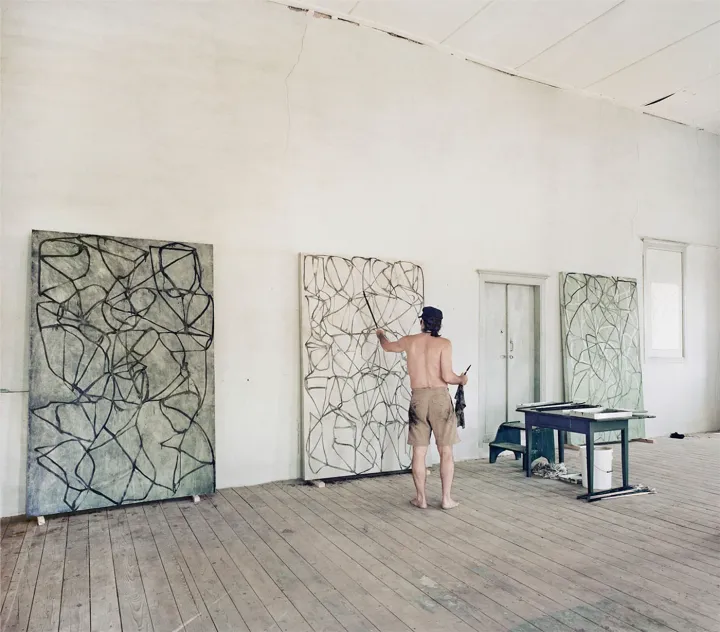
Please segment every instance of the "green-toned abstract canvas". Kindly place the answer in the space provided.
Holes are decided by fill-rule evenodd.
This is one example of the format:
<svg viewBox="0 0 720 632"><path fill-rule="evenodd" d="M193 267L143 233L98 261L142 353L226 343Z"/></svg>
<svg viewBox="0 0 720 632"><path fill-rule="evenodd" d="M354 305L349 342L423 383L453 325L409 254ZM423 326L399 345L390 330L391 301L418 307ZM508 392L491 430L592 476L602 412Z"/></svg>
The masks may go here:
<svg viewBox="0 0 720 632"><path fill-rule="evenodd" d="M560 288L562 337L565 396L567 400L579 401L604 406L635 410L643 410L643 392L638 309L638 288L636 279L573 273L560 273ZM645 437L644 420L631 420L629 424L629 439ZM619 432L597 434L596 442L619 440ZM583 435L569 434L568 441L576 444L585 442Z"/></svg>
<svg viewBox="0 0 720 632"><path fill-rule="evenodd" d="M206 245L35 231L32 236L28 459L26 513L32 517L214 492L215 485L213 324L213 246Z"/></svg>

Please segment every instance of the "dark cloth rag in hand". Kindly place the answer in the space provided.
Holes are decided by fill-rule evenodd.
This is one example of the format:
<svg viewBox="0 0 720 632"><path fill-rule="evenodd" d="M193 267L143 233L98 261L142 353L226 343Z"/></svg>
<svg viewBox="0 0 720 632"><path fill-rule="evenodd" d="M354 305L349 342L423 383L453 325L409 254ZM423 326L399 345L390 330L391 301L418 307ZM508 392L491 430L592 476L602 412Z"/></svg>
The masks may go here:
<svg viewBox="0 0 720 632"><path fill-rule="evenodd" d="M461 385L459 385L456 392L455 397L455 411L457 422L457 426L464 429L465 427L464 410L466 406L464 394L464 387Z"/></svg>

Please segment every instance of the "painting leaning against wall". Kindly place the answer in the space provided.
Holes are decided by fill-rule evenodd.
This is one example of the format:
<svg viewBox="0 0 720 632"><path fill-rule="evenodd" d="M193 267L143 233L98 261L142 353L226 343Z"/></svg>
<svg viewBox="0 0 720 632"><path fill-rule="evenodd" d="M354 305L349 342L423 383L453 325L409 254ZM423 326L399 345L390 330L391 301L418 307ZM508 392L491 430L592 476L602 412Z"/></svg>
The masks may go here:
<svg viewBox="0 0 720 632"><path fill-rule="evenodd" d="M304 479L309 480L405 470L410 466L410 456L407 441L408 409L411 393L405 358L400 354L387 354L382 351L375 336L375 321L394 338L409 334L418 326L418 318L423 306L424 280L422 268L414 263L381 261L375 258L301 255L302 418Z"/></svg>
<svg viewBox="0 0 720 632"><path fill-rule="evenodd" d="M643 390L638 309L638 289L636 279L576 273L560 273L560 291L565 399L606 406L634 410L643 410ZM631 420L629 424L629 439L641 438L645 435L644 420ZM618 432L597 434L596 442L619 440ZM573 443L584 439L581 435L569 434L567 439Z"/></svg>
<svg viewBox="0 0 720 632"><path fill-rule="evenodd" d="M31 309L30 338L28 457L26 513L33 517L213 492L215 488L213 248L206 245L39 231L33 231L30 288Z"/></svg>

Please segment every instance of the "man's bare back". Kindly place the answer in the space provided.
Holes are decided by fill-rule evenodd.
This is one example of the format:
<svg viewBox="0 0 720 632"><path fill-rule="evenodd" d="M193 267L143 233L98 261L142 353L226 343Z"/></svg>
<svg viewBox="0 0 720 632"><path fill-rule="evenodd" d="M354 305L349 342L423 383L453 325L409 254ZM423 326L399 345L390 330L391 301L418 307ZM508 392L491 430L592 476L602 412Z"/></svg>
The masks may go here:
<svg viewBox="0 0 720 632"><path fill-rule="evenodd" d="M441 337L434 337L427 333L421 333L404 337L400 341L406 354L411 385L412 389L444 387L449 384L461 384L467 379L457 375L452 371L452 345L448 339Z"/></svg>

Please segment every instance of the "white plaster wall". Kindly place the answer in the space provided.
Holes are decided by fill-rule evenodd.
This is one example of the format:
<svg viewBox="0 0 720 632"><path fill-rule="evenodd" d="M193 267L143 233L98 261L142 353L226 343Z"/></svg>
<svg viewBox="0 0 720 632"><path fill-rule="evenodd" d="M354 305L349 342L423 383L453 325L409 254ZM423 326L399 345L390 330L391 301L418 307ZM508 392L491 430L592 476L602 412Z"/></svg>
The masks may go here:
<svg viewBox="0 0 720 632"><path fill-rule="evenodd" d="M718 428L718 322L720 214L717 181L720 165L720 146L715 136L511 77L366 28L318 18L264 2L57 1L5 2L3 15L2 336L0 386L9 391L27 390L27 281L31 228L213 243L215 247L217 419L217 479L219 487L298 477L299 367L297 253L302 251L412 259L425 267L427 302L444 308L447 335L453 339L457 368L478 363L478 268L550 274L548 326L548 397L562 396L557 271L566 270L641 277L641 235L707 244L688 248L687 359L682 363L654 363L645 365L646 404L659 418L647 425L650 434ZM26 393L0 394L1 515L24 512L24 466L26 455ZM476 386L471 382L461 459L478 456L479 420Z"/></svg>

